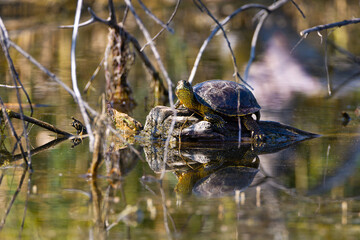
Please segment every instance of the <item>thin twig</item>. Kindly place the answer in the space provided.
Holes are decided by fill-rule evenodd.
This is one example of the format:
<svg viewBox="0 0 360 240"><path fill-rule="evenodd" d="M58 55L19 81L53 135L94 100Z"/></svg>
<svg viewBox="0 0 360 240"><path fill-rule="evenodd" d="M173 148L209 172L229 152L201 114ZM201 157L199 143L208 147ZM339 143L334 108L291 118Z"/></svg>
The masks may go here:
<svg viewBox="0 0 360 240"><path fill-rule="evenodd" d="M303 35L299 40L290 51L290 54L292 54L295 50L305 38Z"/></svg>
<svg viewBox="0 0 360 240"><path fill-rule="evenodd" d="M163 212L164 224L165 229L168 236L168 239L172 239L171 232L169 227L168 218L168 211L166 205L166 198L164 190L162 185L160 182L160 187L159 187L161 195L162 203ZM174 230L176 234L176 229L174 229ZM171 216L170 217L169 215L170 219L172 219Z"/></svg>
<svg viewBox="0 0 360 240"><path fill-rule="evenodd" d="M159 74L146 55L142 50L142 48L136 38L122 28L122 26L111 20L106 20L102 19L96 15L94 11L90 8L88 8L88 10L92 17L90 20L86 21L87 24L79 24L79 27L88 25L92 23L97 22L104 24L113 29L119 33L123 34L125 38L129 40L133 45L138 54L148 70L152 76L155 80L159 81L160 84L162 89L164 89L164 94L169 94L165 87L163 82ZM62 26L62 28L73 28L72 24L71 26ZM111 12L113 8L109 6L110 10L109 11Z"/></svg>
<svg viewBox="0 0 360 240"><path fill-rule="evenodd" d="M47 75L51 78L50 79L54 81L58 84L65 90L75 99L75 94L73 90L61 81L55 74L51 72L41 64L24 50L19 46L10 40L9 39L9 44L27 59L36 66ZM84 104L87 110L94 116L98 115L96 114L98 113L87 104L89 103L84 102Z"/></svg>
<svg viewBox="0 0 360 240"><path fill-rule="evenodd" d="M304 13L299 6L294 0L291 0L291 1L293 4L298 10L304 19L306 18L305 14Z"/></svg>
<svg viewBox="0 0 360 240"><path fill-rule="evenodd" d="M327 33L327 29L325 29L325 34L324 55L324 62L326 74L327 79L327 83L328 95L331 96L332 94L332 82L330 78L328 64L328 56L327 51L328 53L327 40L328 36Z"/></svg>
<svg viewBox="0 0 360 240"><path fill-rule="evenodd" d="M17 86L9 85L0 84L0 87L4 88L13 89L17 88L21 88L21 86Z"/></svg>
<svg viewBox="0 0 360 240"><path fill-rule="evenodd" d="M143 33L146 39L146 40L150 42L150 46L153 53L158 64L160 69L164 76L168 86L170 105L174 106L173 100L172 85L173 85L171 80L165 68L163 63L162 63L160 55L156 48L154 43L151 41L151 37L149 33L145 27L143 23L137 14L130 0L125 0L125 2L128 6L130 10L133 14L140 29Z"/></svg>
<svg viewBox="0 0 360 240"><path fill-rule="evenodd" d="M258 13L257 16L259 16L259 21L255 30L254 33L251 44L251 48L250 57L247 64L244 75L245 80L249 79L248 78L249 73L251 65L255 58L256 45L259 33L266 19L269 15L269 14L282 6L288 2L290 0L278 0L267 8L267 10L263 10Z"/></svg>
<svg viewBox="0 0 360 240"><path fill-rule="evenodd" d="M26 193L26 197L24 205L24 210L23 217L19 233L19 239L21 239L21 235L24 228L25 220L28 206L30 193L31 193L31 178L32 174L31 172L29 173L27 189Z"/></svg>
<svg viewBox="0 0 360 240"><path fill-rule="evenodd" d="M164 163L166 163L167 159L168 148L171 136L171 134L173 131L175 124L175 120L177 113L174 107L173 96L172 85L173 85L171 80L161 60L160 54L158 52L155 46L154 42L152 42L151 37L141 20L137 14L130 0L125 0L125 2L134 16L137 23L140 29L148 42L158 64L160 69L164 76L168 86L168 93L170 105L172 109L174 118L173 118L169 129L169 133L165 143L164 156ZM161 180L164 176L165 172L163 171L161 175Z"/></svg>
<svg viewBox="0 0 360 240"><path fill-rule="evenodd" d="M233 64L234 70L234 75L235 79L242 80L244 83L244 81L240 75L239 72L237 64L235 55L231 46L231 44L227 37L226 33L221 23L217 20L203 3L201 0L197 0L200 4L201 6L206 12L213 20L221 30L226 41L230 52L232 57Z"/></svg>
<svg viewBox="0 0 360 240"><path fill-rule="evenodd" d="M300 32L300 36L308 35L310 33L315 31L316 32L323 30L332 28L339 27L339 28L346 25L359 23L360 22L360 18L353 18L355 19L340 21L342 22L336 22L323 25L319 25L302 31Z"/></svg>
<svg viewBox="0 0 360 240"><path fill-rule="evenodd" d="M220 29L220 27L216 26L209 36L204 42L201 47L198 53L196 58L188 80L191 84L194 78L199 64L202 56L207 46L211 40ZM221 24L223 26L227 24L231 19L241 12L248 9L255 8L267 9L267 7L263 5L257 4L246 4L236 10L222 21Z"/></svg>
<svg viewBox="0 0 360 240"><path fill-rule="evenodd" d="M99 64L98 65L90 79L86 85L83 91L84 93L88 93L87 92L89 89L93 81L97 75L101 68L101 67L103 64L105 60L105 57L103 57L103 58Z"/></svg>
<svg viewBox="0 0 360 240"><path fill-rule="evenodd" d="M27 171L27 169L24 169L19 182L18 186L11 199L8 207L6 208L4 217L3 218L0 223L0 231L2 230L5 224L7 217L8 216L13 205L20 191L24 181Z"/></svg>
<svg viewBox="0 0 360 240"><path fill-rule="evenodd" d="M168 31L173 34L174 32L174 30L168 26L169 25L164 23L154 15L146 6L141 0L138 0L139 4L141 5L145 12L147 14L157 23L161 26Z"/></svg>
<svg viewBox="0 0 360 240"><path fill-rule="evenodd" d="M85 125L86 126L89 137L89 149L91 153L93 151L94 143L94 135L91 126L89 117L86 111L82 97L79 88L78 88L76 72L76 60L75 53L78 28L81 12L82 4L82 0L78 0L77 5L75 16L73 32L72 36L71 55L71 76L73 88L75 95L75 99L76 101L79 105L80 111L83 117Z"/></svg>
<svg viewBox="0 0 360 240"><path fill-rule="evenodd" d="M75 95L74 91L61 81L61 79L57 77L54 73L51 72L46 68L19 46L13 42L9 39L8 40L8 44L18 51L21 54L32 63L36 66L47 75L49 76L51 80L55 81L58 84L64 89L75 99ZM128 147L134 152L136 153L138 157L142 160L144 160L141 154L128 142L126 140L123 136L118 133L116 129L115 129L109 124L105 126L110 129L110 131L120 139ZM84 101L84 105L87 111L91 113L92 117L96 117L100 114L99 113L91 107L88 103ZM23 154L23 156L26 162L26 158L27 154L25 154L21 144L20 142L20 148ZM7 108L3 105L2 106L3 111ZM8 120L9 118L5 110L5 117L6 115ZM10 123L11 125L11 121L7 121ZM16 134L16 131L12 133ZM1 96L0 98L0 102L1 100ZM13 126L12 129L14 129Z"/></svg>
<svg viewBox="0 0 360 240"><path fill-rule="evenodd" d="M245 80L248 80L248 77L251 65L255 58L256 45L259 34L262 27L265 21L268 16L268 13L264 13L260 18L255 30L253 36L251 43L250 57L249 58L245 71L244 76Z"/></svg>
<svg viewBox="0 0 360 240"><path fill-rule="evenodd" d="M5 118L10 127L12 133L16 140L16 145L18 144L20 148L21 154L26 164L28 165L27 154L25 152L21 142L20 139L17 134L10 118L7 112L1 97L0 98L0 103L3 117L4 115L5 117Z"/></svg>
<svg viewBox="0 0 360 240"><path fill-rule="evenodd" d="M330 45L336 50L347 57L353 62L357 64L360 64L360 58L357 56L353 54L345 49L340 47L341 46L336 45L335 43L328 39L328 41L327 41L329 45Z"/></svg>
<svg viewBox="0 0 360 240"><path fill-rule="evenodd" d="M122 26L126 25L125 24L125 22L127 18L129 10L128 6L126 6L126 9L125 7L123 18L121 22Z"/></svg>
<svg viewBox="0 0 360 240"><path fill-rule="evenodd" d="M51 72L42 65L30 55L26 52L20 47L11 41L9 39L9 44L13 47L26 58L35 65L46 74L54 81L60 85L63 88L74 98L75 98L75 94L71 88L70 88L59 79L55 74ZM111 131L113 133L123 142L134 152L136 153L139 158L143 160L142 156L141 155L131 144L127 142L125 138L118 133L111 125L107 125L107 126ZM86 107L87 111L91 113L93 117L96 117L100 114L92 108L90 106L87 102L84 101L85 109ZM6 107L2 106L3 110L4 109ZM20 146L22 149L21 145Z"/></svg>
<svg viewBox="0 0 360 240"><path fill-rule="evenodd" d="M331 95L328 96L329 98L332 97L338 92L345 86L350 82L356 79L356 77L360 76L360 71L357 72L353 74L349 77L344 80L343 82L333 89L332 90Z"/></svg>
<svg viewBox="0 0 360 240"><path fill-rule="evenodd" d="M23 115L23 120L41 127L53 132L59 134L66 136L73 136L73 134L67 132L59 129L52 125L48 123L37 119L32 117L29 117L25 115ZM9 118L12 118L21 119L21 114L15 112L9 109L6 109L7 115L8 113Z"/></svg>
<svg viewBox="0 0 360 240"><path fill-rule="evenodd" d="M16 86L20 85L27 98L28 102L29 102L31 111L31 115L33 114L33 110L30 99L18 76L18 74L15 68L9 52L8 49L9 45L8 40L8 36L7 31L1 17L0 18L0 26L1 30L0 33L1 45L9 66L10 72L15 86ZM18 88L16 88L16 94L19 105L19 109L20 111L23 128L23 133L25 138L27 151L28 153L28 159L27 161L24 157L25 162L31 170L32 167L31 162L30 147L30 143L28 138L27 127L28 127L23 118L24 115L22 106L20 93ZM20 141L20 138L18 138L17 141Z"/></svg>
<svg viewBox="0 0 360 240"><path fill-rule="evenodd" d="M181 0L177 0L177 2L174 10L168 21L167 20L166 26L168 26L171 22L175 16L179 7ZM161 34L165 29L166 28L162 28L152 39L152 41L155 41ZM149 45L148 41L141 49L142 52L146 47L147 46Z"/></svg>

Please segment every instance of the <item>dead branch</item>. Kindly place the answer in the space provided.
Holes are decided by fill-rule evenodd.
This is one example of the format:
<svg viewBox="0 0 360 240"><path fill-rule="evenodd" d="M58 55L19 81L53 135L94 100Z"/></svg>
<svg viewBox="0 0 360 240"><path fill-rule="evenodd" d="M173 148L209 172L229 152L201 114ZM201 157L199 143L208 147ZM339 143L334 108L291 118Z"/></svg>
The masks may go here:
<svg viewBox="0 0 360 240"><path fill-rule="evenodd" d="M41 64L24 50L19 46L13 42L9 39L8 41L9 45L15 49L27 59L42 71L52 80L56 82L58 84L65 90L74 98L75 98L75 94L73 90L61 81L55 74L51 72ZM84 104L88 112L89 111L92 115L93 117L97 115L97 111L96 111L89 106L87 102L84 102Z"/></svg>
<svg viewBox="0 0 360 240"><path fill-rule="evenodd" d="M103 59L101 61L98 65L91 77L90 79L84 88L83 92L86 94L88 91L93 81L100 70L102 65L103 65L105 58L104 56Z"/></svg>
<svg viewBox="0 0 360 240"><path fill-rule="evenodd" d="M144 10L146 14L147 14L157 23L161 26L168 31L173 34L174 32L174 30L167 25L169 24L165 24L150 11L141 0L138 0L139 3Z"/></svg>
<svg viewBox="0 0 360 240"><path fill-rule="evenodd" d="M306 17L304 13L299 6L294 0L291 0L291 1L293 4L297 9L305 20Z"/></svg>
<svg viewBox="0 0 360 240"><path fill-rule="evenodd" d="M209 36L204 42L200 49L195 61L189 77L188 80L191 84L194 78L199 64L202 56L207 46L211 40L220 29L220 27L216 26ZM223 26L227 24L231 19L241 12L248 9L254 8L258 8L262 9L267 10L267 7L263 5L257 4L246 4L236 10L222 21L220 24Z"/></svg>
<svg viewBox="0 0 360 240"><path fill-rule="evenodd" d="M8 40L9 39L7 31L1 17L0 18L0 35L1 45L9 67L10 71L14 84L14 86L16 86L20 85L30 105L31 115L33 114L33 110L29 96L27 93L20 80L17 72L13 63L12 59L8 50L9 45ZM24 115L22 106L20 93L18 88L14 88L16 89L16 94L19 105L19 106L21 117L23 128L23 134L25 138L27 151L28 153L28 160L24 157L25 162L30 168L31 170L31 164L30 145L27 130L28 126L25 122L23 118ZM11 128L15 137L16 134L15 129ZM17 140L20 145L20 138L17 138ZM2 106L3 104L1 100ZM22 152L23 154L23 149Z"/></svg>
<svg viewBox="0 0 360 240"><path fill-rule="evenodd" d="M355 19L340 21L342 22L336 22L323 25L319 25L308 29L306 29L300 32L300 36L305 36L305 37L310 33L315 31L317 32L323 30L337 27L339 28L343 26L345 26L351 24L355 24L360 22L360 18L353 18Z"/></svg>
<svg viewBox="0 0 360 240"><path fill-rule="evenodd" d="M122 26L117 23L115 17L114 8L111 1L109 1L109 6L110 18L109 20L105 20L97 16L94 11L90 8L87 8L92 18L83 23L79 24L79 27L87 26L88 25L97 22L104 24L113 29L125 38L131 42L140 58L151 75L152 75L153 79L159 83L164 95L169 95L168 91L165 87L164 83L159 74L148 58L146 54L141 50L143 50L137 39L125 30ZM60 26L60 28L74 28L73 24L68 26ZM123 20L125 20L125 15ZM148 42L147 44L149 44L149 40ZM128 5L127 8L128 10Z"/></svg>
<svg viewBox="0 0 360 240"><path fill-rule="evenodd" d="M231 44L227 37L226 33L222 25L211 13L208 9L202 2L201 0L197 0L201 7L213 20L221 30L226 41L230 52L232 57L233 64L234 70L234 78L240 80L244 82L244 81L239 73L235 55L231 46Z"/></svg>
<svg viewBox="0 0 360 240"><path fill-rule="evenodd" d="M22 173L21 178L17 187L11 199L9 204L5 210L5 214L3 218L0 223L0 231L2 230L5 225L7 217L8 216L13 205L18 195L19 194L22 187L23 183L24 182L27 171L25 168Z"/></svg>
<svg viewBox="0 0 360 240"><path fill-rule="evenodd" d="M167 27L171 22L175 16L179 7L181 0L177 0L177 2L173 12L166 24ZM155 41L161 34L165 29L166 28L162 28L152 39L152 41ZM149 45L148 41L141 49L142 52L145 48L145 47Z"/></svg>
<svg viewBox="0 0 360 240"><path fill-rule="evenodd" d="M11 120L11 118L22 119L27 122L34 124L40 127L44 128L57 134L58 134L69 137L74 135L72 134L57 128L54 126L48 123L37 119L32 117L29 117L25 115L21 116L21 114L15 112L9 109L4 109L9 117Z"/></svg>
<svg viewBox="0 0 360 240"><path fill-rule="evenodd" d="M265 10L260 11L257 15L259 19L258 23L254 32L251 44L250 58L246 67L244 75L245 80L249 79L248 78L249 72L251 65L255 58L256 45L259 33L265 21L271 12L281 7L289 1L290 0L279 0L277 1L271 5Z"/></svg>
<svg viewBox="0 0 360 240"><path fill-rule="evenodd" d="M28 161L26 157L26 154L22 145L20 138L18 136L7 112L1 97L0 96L0 101L2 113L5 118L6 119L8 123L12 133L16 140L16 145L19 144L19 147L25 163L28 165Z"/></svg>
<svg viewBox="0 0 360 240"><path fill-rule="evenodd" d="M0 84L0 87L4 88L13 89L17 88L21 88L21 86L16 86L8 85Z"/></svg>
<svg viewBox="0 0 360 240"><path fill-rule="evenodd" d="M72 89L70 88L59 79L55 74L51 72L47 69L35 59L20 47L14 43L9 39L9 44L13 47L21 54L42 71L47 75L51 78L50 79L54 81L67 91L70 95L74 98L75 95ZM110 131L128 146L132 151L136 153L139 158L143 160L142 156L131 144L127 142L125 138L120 134L110 125L106 125L106 127L110 129ZM100 114L99 113L91 107L88 103L84 101L84 104L88 112L91 113L92 117L96 117Z"/></svg>
<svg viewBox="0 0 360 240"><path fill-rule="evenodd" d="M327 40L328 38L327 29L325 29L325 36L324 53L324 62L326 74L327 79L327 83L328 95L331 96L332 94L332 81L330 77L329 71L328 60L328 47Z"/></svg>
<svg viewBox="0 0 360 240"><path fill-rule="evenodd" d="M134 16L137 23L140 29L148 42L150 42L150 46L152 51L161 71L164 76L167 83L169 95L170 105L172 106L174 105L173 100L172 85L173 85L171 80L162 62L160 55L157 50L154 43L151 40L150 34L149 33L145 27L142 21L137 14L130 0L125 0L125 2Z"/></svg>
<svg viewBox="0 0 360 240"><path fill-rule="evenodd" d="M51 72L41 64L38 61L25 51L19 46L13 42L8 38L7 40L7 44L15 49L27 59L47 75L52 80L58 84L64 89L75 99L75 95L74 91L61 81L61 79L57 77L54 73ZM112 126L106 123L106 127L128 147L140 158L138 159L144 160L141 154L128 142L126 140L122 135L118 133L116 129ZM88 112L89 113L90 113L92 118L99 116L99 113L91 107L88 103L84 101L84 106ZM23 148L20 142L18 141L25 160L28 154L25 153ZM2 109L5 109L5 106L2 105ZM5 112L5 116L7 115L6 110ZM8 121L10 125L10 123L12 122ZM2 102L1 99L0 97L0 101ZM151 64L150 61L149 64ZM8 116L7 119L9 119Z"/></svg>
<svg viewBox="0 0 360 240"><path fill-rule="evenodd" d="M75 16L73 32L72 36L71 53L71 76L73 88L75 95L75 99L78 104L89 136L89 148L90 152L93 152L94 142L94 135L91 126L89 117L86 111L85 107L80 91L78 87L76 73L76 58L75 54L77 35L78 31L78 27L80 19L82 4L82 0L78 0L77 5Z"/></svg>
<svg viewBox="0 0 360 240"><path fill-rule="evenodd" d="M174 118L171 123L168 136L165 142L164 158L164 164L165 164L167 160L168 155L167 157L168 147L170 142L171 134L173 131L175 124L176 111L174 107L173 96L172 86L172 82L161 60L160 54L159 54L155 45L152 41L151 37L149 33L145 27L142 21L137 14L130 0L125 0L125 2L129 8L135 18L136 21L139 27L146 39L149 43L152 51L161 71L167 83L168 89L168 94L170 105L173 111ZM165 167L164 170L161 175L162 180L165 174Z"/></svg>

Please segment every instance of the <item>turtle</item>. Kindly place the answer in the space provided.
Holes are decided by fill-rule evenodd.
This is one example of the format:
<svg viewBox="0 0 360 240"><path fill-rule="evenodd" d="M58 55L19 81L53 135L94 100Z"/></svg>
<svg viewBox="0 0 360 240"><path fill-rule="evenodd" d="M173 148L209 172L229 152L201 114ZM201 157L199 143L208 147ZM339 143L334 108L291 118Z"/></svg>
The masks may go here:
<svg viewBox="0 0 360 240"><path fill-rule="evenodd" d="M228 131L223 127L226 122L223 117L241 117L242 122L246 128L248 130L252 133L255 140L261 140L265 137L261 129L258 124L260 120L260 110L261 108L251 91L241 84L233 81L221 80L210 80L202 82L192 87L188 81L184 80L180 80L177 85L175 93L179 100L175 107L182 105L191 111L201 116L204 120L214 124L217 129L224 133L224 132ZM252 117L253 113L256 117L256 121Z"/></svg>

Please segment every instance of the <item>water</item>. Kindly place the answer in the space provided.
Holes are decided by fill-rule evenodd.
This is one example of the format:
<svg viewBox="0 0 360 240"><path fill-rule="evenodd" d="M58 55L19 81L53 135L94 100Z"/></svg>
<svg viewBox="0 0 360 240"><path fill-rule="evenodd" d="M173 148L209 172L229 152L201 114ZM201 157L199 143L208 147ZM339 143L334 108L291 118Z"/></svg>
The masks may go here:
<svg viewBox="0 0 360 240"><path fill-rule="evenodd" d="M293 55L287 54L299 37L292 32L305 28L303 24L318 23L320 4L310 10L311 3L304 3L302 7L308 12L307 21L301 20L296 11L290 16L290 5L275 20L271 18L259 43L259 55L250 73L250 83L262 109L262 119L276 121L310 132L321 134L321 137L302 142L276 152L258 154L258 161L254 156L247 162L243 158L233 159L222 152L214 164L201 165L190 158L185 162L173 157L161 185L157 180L160 172L149 163L141 147L135 146L142 155L142 160L127 149L120 151L121 177L117 179L106 177L110 167L104 162L96 181L86 176L92 159L87 140L72 149L72 141L67 140L32 155L33 173L24 170L22 159L0 168L0 239L114 239L342 239L358 239L360 235L359 166L359 120L354 111L359 103L359 92L355 80L330 99L325 98L326 85L322 50L318 37L308 38ZM45 21L29 8L23 13L14 12L2 13L12 39L52 71L70 86L70 48L71 30L60 30L55 27L62 24L71 24L73 15L66 11L56 12ZM166 34L158 39L157 46L174 82L187 77L202 41L208 36L210 20L189 3L184 3L174 23L175 35ZM34 103L47 105L34 108L34 117L47 121L66 131L75 132L70 125L72 116L81 119L78 108L70 96L25 59L12 49L11 54L21 79ZM80 29L77 50L78 78L81 90L102 58L107 39L107 28L98 24ZM231 79L233 70L230 57L220 35L215 38L205 54L195 81L210 79ZM138 106L131 115L143 123L148 112L143 102L150 95L147 88L149 77L138 59L129 77ZM234 21L231 36L240 67L246 64L253 27ZM208 195L196 192L204 178L215 180L217 176L233 176L239 191L219 191L215 197L208 194L229 182L207 188ZM354 26L335 30L334 35L339 44L356 54L359 48L354 43ZM335 87L352 74L355 65L332 63L331 77ZM34 126L29 131L31 147L35 148L55 139L54 134ZM90 93L84 97L99 110L99 95L104 89L104 71L100 72ZM0 89L0 95L5 103L16 103L15 90ZM155 1L150 7L165 19L171 14L173 4L164 9ZM2 84L12 84L3 55L0 55ZM213 8L222 16L231 12L232 4L214 4ZM144 44L143 37L129 18L128 30ZM6 132L7 137L3 143L7 150L12 150L14 139ZM352 120L344 127L342 111L348 112ZM349 12L357 8L356 1L344 6ZM284 19L288 19L296 29L284 25ZM21 129L20 121L14 121L15 129ZM149 21L153 35L158 31ZM183 148L183 160L190 154ZM100 17L107 13L98 8ZM330 51L331 56L340 56L336 52ZM282 29L282 33L270 31ZM336 3L339 11L344 9ZM243 152L233 155L242 156ZM201 185L204 189L210 185ZM147 48L146 53L152 56ZM213 148L204 150L210 152Z"/></svg>

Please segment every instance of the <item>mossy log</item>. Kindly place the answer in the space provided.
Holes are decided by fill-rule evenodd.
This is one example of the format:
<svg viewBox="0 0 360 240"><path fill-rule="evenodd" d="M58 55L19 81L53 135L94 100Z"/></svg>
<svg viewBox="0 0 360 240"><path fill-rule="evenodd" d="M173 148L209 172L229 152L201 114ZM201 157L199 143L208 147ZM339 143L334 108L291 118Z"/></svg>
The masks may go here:
<svg viewBox="0 0 360 240"><path fill-rule="evenodd" d="M203 121L201 117L194 114L185 108L175 109L176 113L175 118L173 110L169 107L161 106L157 106L151 110L146 119L144 129L141 134L145 139L150 138L150 140L164 140L168 137L171 124L174 118L175 122L174 129L171 134L171 142L208 141L229 141L233 142L239 140L239 125L237 119L227 119L225 126L227 131L226 133L218 131L210 122ZM296 142L316 137L319 135L300 130L274 121L260 121L259 125L266 137L259 143L273 144L277 144L289 142ZM243 125L241 128L241 143L252 143L253 141L251 134Z"/></svg>

